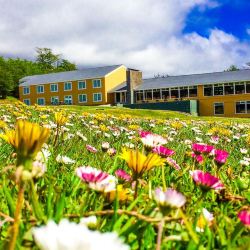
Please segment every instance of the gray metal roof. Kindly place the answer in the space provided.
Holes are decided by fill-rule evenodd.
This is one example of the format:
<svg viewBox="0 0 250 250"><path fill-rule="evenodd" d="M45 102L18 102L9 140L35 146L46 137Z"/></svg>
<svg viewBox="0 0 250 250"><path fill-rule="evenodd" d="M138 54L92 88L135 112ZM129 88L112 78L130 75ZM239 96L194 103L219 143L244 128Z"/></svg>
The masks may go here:
<svg viewBox="0 0 250 250"><path fill-rule="evenodd" d="M79 80L103 77L114 70L124 65L113 65L111 66L98 67L92 68L88 68L80 70L71 71L54 73L39 75L28 76L21 79L20 80L20 86L26 86L42 84L58 82L62 82L69 81Z"/></svg>
<svg viewBox="0 0 250 250"><path fill-rule="evenodd" d="M184 75L176 76L170 76L163 78L161 78L143 79L143 83L135 88L135 90L143 90L161 88L174 87L189 86L209 84L220 83L236 82L243 81L250 81L250 70L238 70L240 71L219 72L199 74Z"/></svg>

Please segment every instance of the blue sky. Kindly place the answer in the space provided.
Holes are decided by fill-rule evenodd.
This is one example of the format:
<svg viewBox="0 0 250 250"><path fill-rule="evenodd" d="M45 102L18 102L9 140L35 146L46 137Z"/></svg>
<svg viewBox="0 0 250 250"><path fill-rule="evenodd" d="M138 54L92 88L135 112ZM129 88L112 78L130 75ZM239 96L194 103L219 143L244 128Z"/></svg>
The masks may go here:
<svg viewBox="0 0 250 250"><path fill-rule="evenodd" d="M208 37L210 30L216 28L224 31L228 33L232 34L241 40L250 40L250 34L247 33L247 29L250 29L250 0L222 0L218 2L218 6L213 8L209 8L201 9L200 6L196 6L189 14L187 18L186 25L184 29L184 33L195 32L203 36Z"/></svg>
<svg viewBox="0 0 250 250"><path fill-rule="evenodd" d="M119 64L123 64L129 67L142 70L144 77L151 77L157 73L173 75L222 71L234 64L241 68L250 60L250 0L104 0L41 0L37 1L31 0L22 1L18 0L0 0L0 56L25 58L35 60L35 47L44 47L51 48L54 53L62 54L64 58L76 63L79 68Z"/></svg>

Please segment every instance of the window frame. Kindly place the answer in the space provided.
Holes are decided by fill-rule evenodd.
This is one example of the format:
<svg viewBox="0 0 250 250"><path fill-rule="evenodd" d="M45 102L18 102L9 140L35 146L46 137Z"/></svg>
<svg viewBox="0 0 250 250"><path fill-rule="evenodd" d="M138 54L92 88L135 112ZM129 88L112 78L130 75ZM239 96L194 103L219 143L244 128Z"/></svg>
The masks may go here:
<svg viewBox="0 0 250 250"><path fill-rule="evenodd" d="M37 100L37 105L42 106L46 105L45 104L45 98L43 97L38 97ZM43 104L39 104L38 102L39 98L41 100L43 100Z"/></svg>
<svg viewBox="0 0 250 250"><path fill-rule="evenodd" d="M78 103L87 103L87 94L78 94ZM84 96L83 95L86 97L86 101L80 101L80 96Z"/></svg>
<svg viewBox="0 0 250 250"><path fill-rule="evenodd" d="M93 79L92 82L92 86L94 89L99 88L103 87L102 86L102 80L100 79ZM95 81L99 81L100 82L100 86L96 87L94 85Z"/></svg>
<svg viewBox="0 0 250 250"><path fill-rule="evenodd" d="M235 114L238 115L244 114L245 115L250 114L250 111L248 114L247 110L248 112L247 106L248 104L247 103L248 101L250 105L250 100L246 100L238 101L240 100L236 101L235 102ZM244 113L237 113L237 105L236 107L237 103L241 103L242 102L243 103L244 101L245 111Z"/></svg>
<svg viewBox="0 0 250 250"><path fill-rule="evenodd" d="M52 102L52 98L57 98L58 100L58 105L60 101L59 100L59 96L51 96L51 105L53 101Z"/></svg>
<svg viewBox="0 0 250 250"><path fill-rule="evenodd" d="M25 86L24 85L23 90L23 95L29 95L30 93L30 87L29 86ZM28 93L25 93L24 89L25 90L26 89L28 89Z"/></svg>
<svg viewBox="0 0 250 250"><path fill-rule="evenodd" d="M221 115L225 115L225 107L224 102L215 102L213 103L214 115L216 116ZM216 114L215 112L215 108L216 104L223 104L223 113L221 114Z"/></svg>
<svg viewBox="0 0 250 250"><path fill-rule="evenodd" d="M50 92L58 92L58 84L57 83L54 83L50 84ZM56 91L52 90L52 86L56 86Z"/></svg>
<svg viewBox="0 0 250 250"><path fill-rule="evenodd" d="M70 103L66 103L66 105L73 105L73 96L72 95L64 95L63 101L65 105L65 97L69 97L70 96L71 98L71 103L69 104Z"/></svg>
<svg viewBox="0 0 250 250"><path fill-rule="evenodd" d="M87 88L86 85L87 85L85 80L80 80L82 81L78 81L78 90L82 90ZM80 88L79 85L81 83L83 83L84 81L85 87L84 88Z"/></svg>
<svg viewBox="0 0 250 250"><path fill-rule="evenodd" d="M44 85L38 85L36 86L37 94L43 94L44 92ZM37 90L41 87L43 88L43 91L41 92Z"/></svg>
<svg viewBox="0 0 250 250"><path fill-rule="evenodd" d="M93 93L93 102L102 102L102 94L103 93L99 92L97 93ZM101 99L101 100L95 100L95 95L99 95L100 93Z"/></svg>
<svg viewBox="0 0 250 250"><path fill-rule="evenodd" d="M31 105L30 100L30 98L26 98L28 99L23 99L23 101L26 105L30 106ZM25 103L26 100L27 102L28 100L29 104Z"/></svg>
<svg viewBox="0 0 250 250"><path fill-rule="evenodd" d="M70 82L64 82L64 91L72 91L72 82L68 81ZM65 86L67 86L67 84L70 84L71 88L69 89L65 89Z"/></svg>

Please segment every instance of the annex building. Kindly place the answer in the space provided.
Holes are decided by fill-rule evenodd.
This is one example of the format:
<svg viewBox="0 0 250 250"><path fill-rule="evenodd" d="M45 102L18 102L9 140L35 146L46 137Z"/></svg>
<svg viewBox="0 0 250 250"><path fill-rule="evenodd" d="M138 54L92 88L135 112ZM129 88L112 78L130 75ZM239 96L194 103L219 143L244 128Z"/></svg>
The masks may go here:
<svg viewBox="0 0 250 250"><path fill-rule="evenodd" d="M250 117L250 70L244 70L224 72L171 76L160 78L142 79L142 72L138 70L128 68L123 65L115 65L111 66L99 67L73 71L30 76L21 79L19 87L20 100L29 105L37 104L42 105L70 104L77 105L102 105L109 104L113 105L118 104L138 106L143 107L143 105L149 107L152 102L152 109L156 103L163 104L183 101L192 100L197 103L197 114L205 116Z"/></svg>

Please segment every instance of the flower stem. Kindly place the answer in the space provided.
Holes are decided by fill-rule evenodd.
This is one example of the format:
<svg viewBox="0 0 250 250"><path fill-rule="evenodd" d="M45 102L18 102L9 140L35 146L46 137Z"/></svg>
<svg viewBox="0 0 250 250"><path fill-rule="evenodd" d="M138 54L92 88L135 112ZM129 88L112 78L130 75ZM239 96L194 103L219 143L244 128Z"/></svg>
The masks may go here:
<svg viewBox="0 0 250 250"><path fill-rule="evenodd" d="M157 241L156 250L160 250L161 248L162 237L164 225L165 222L163 218L159 223L158 226L158 230Z"/></svg>
<svg viewBox="0 0 250 250"><path fill-rule="evenodd" d="M165 174L164 167L166 166L162 166L162 175L163 189L164 193L165 192L167 188L166 185Z"/></svg>
<svg viewBox="0 0 250 250"><path fill-rule="evenodd" d="M16 208L14 216L14 223L11 232L11 237L9 243L8 250L14 250L16 245L16 241L19 233L19 227L21 218L22 204L23 206L24 196L25 187L23 183L21 182L19 185L18 197L17 201Z"/></svg>

